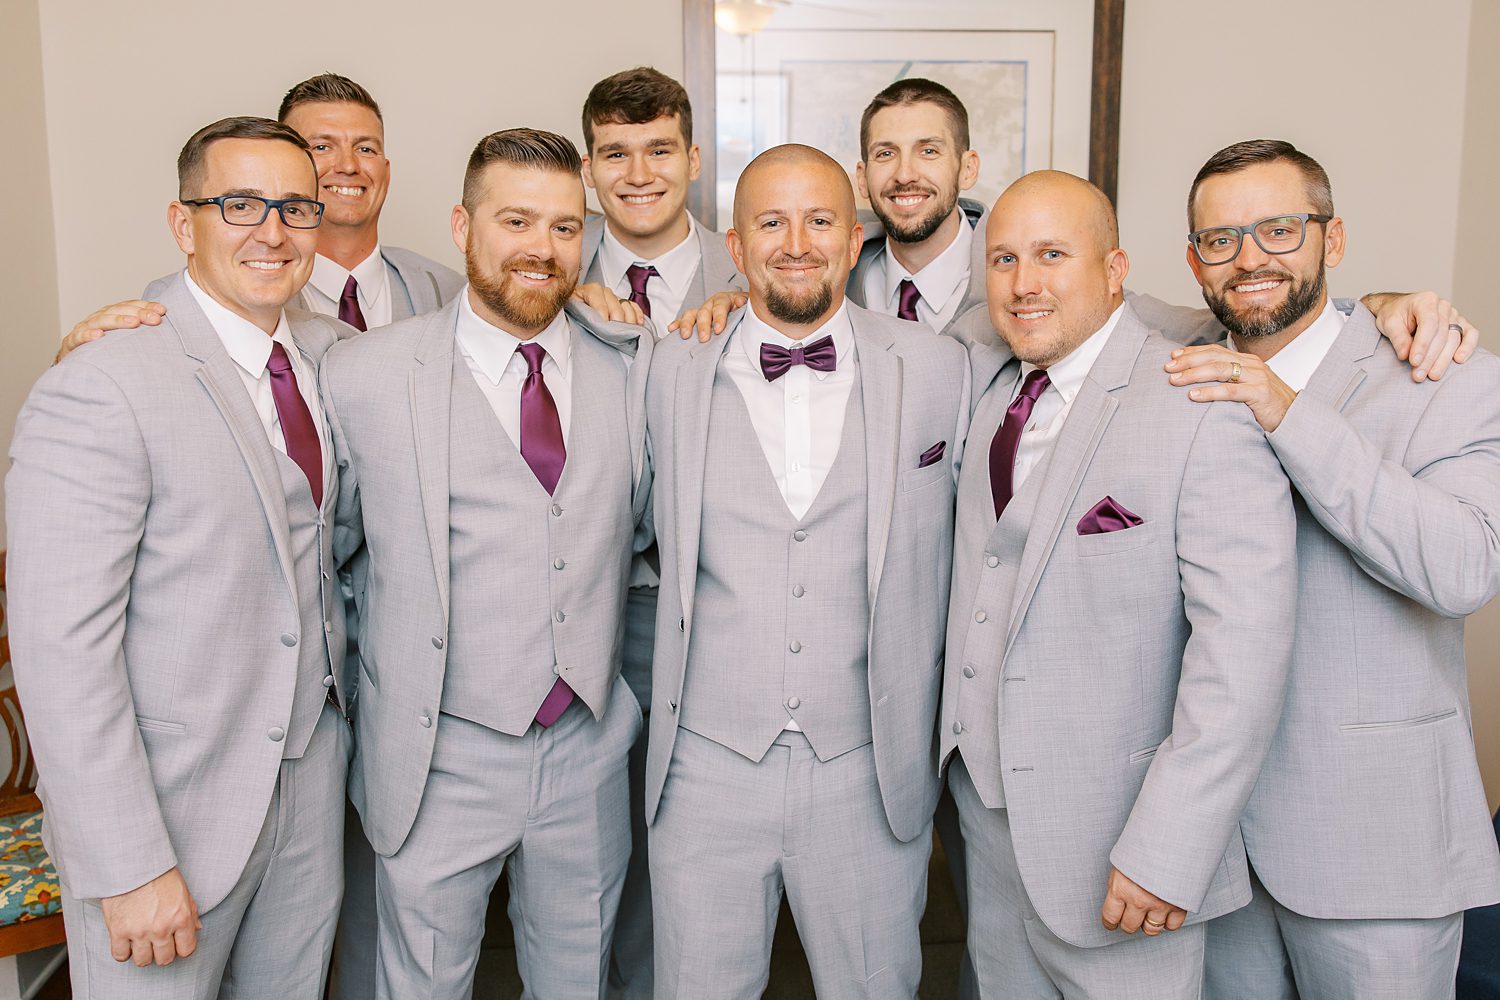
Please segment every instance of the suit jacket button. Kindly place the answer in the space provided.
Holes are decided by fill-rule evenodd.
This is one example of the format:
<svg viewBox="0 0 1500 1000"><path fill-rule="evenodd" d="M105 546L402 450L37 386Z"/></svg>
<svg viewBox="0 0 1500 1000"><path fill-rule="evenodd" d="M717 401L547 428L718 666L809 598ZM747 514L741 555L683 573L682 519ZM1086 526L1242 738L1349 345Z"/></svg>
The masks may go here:
<svg viewBox="0 0 1500 1000"><path fill-rule="evenodd" d="M550 509L552 516L559 517L563 514L563 508L558 504L554 503Z"/></svg>
<svg viewBox="0 0 1500 1000"><path fill-rule="evenodd" d="M560 623L564 621L566 617L564 611L558 610L555 614L555 620Z"/></svg>
<svg viewBox="0 0 1500 1000"><path fill-rule="evenodd" d="M295 647L297 643L297 637L290 633L284 633L281 637L281 641L284 646L291 647Z"/></svg>
<svg viewBox="0 0 1500 1000"><path fill-rule="evenodd" d="M802 585L798 584L793 586L791 593L794 598L800 598L805 595L805 590Z"/></svg>
<svg viewBox="0 0 1500 1000"><path fill-rule="evenodd" d="M444 648L444 640L438 636L433 636L431 640L432 643L435 648L440 650Z"/></svg>
<svg viewBox="0 0 1500 1000"><path fill-rule="evenodd" d="M962 673L965 678L973 678L975 675L975 670L970 664L963 667Z"/></svg>
<svg viewBox="0 0 1500 1000"><path fill-rule="evenodd" d="M795 710L800 707L800 698L793 696L787 699L786 705L788 709Z"/></svg>
<svg viewBox="0 0 1500 1000"><path fill-rule="evenodd" d="M999 565L1000 561L999 557L995 555L989 555L986 559L986 565L991 568L995 568Z"/></svg>
<svg viewBox="0 0 1500 1000"><path fill-rule="evenodd" d="M270 741L278 743L284 739L285 735L284 729L280 727L272 727L267 734Z"/></svg>
<svg viewBox="0 0 1500 1000"><path fill-rule="evenodd" d="M672 713L676 714L678 706L676 701L669 701L669 708Z"/></svg>
<svg viewBox="0 0 1500 1000"><path fill-rule="evenodd" d="M335 682L333 675L329 674L323 678L322 683L325 688L332 688Z"/></svg>
<svg viewBox="0 0 1500 1000"><path fill-rule="evenodd" d="M807 537L807 533L801 529L797 529L793 534L794 541L800 542L805 541Z"/></svg>
<svg viewBox="0 0 1500 1000"><path fill-rule="evenodd" d="M987 621L987 615L985 611L980 610L975 613L974 618L975 622L979 623L983 623Z"/></svg>
<svg viewBox="0 0 1500 1000"><path fill-rule="evenodd" d="M952 732L956 735L962 734L963 729L962 722L955 721L952 726Z"/></svg>
<svg viewBox="0 0 1500 1000"><path fill-rule="evenodd" d="M794 639L789 644L788 648L793 653L799 653L802 647L800 641Z"/></svg>
<svg viewBox="0 0 1500 1000"><path fill-rule="evenodd" d="M555 559L553 563L554 569L559 571L564 569L566 564L564 559L560 558Z"/></svg>
<svg viewBox="0 0 1500 1000"><path fill-rule="evenodd" d="M424 728L431 728L432 724L432 719L430 715L424 714L418 717L419 724Z"/></svg>

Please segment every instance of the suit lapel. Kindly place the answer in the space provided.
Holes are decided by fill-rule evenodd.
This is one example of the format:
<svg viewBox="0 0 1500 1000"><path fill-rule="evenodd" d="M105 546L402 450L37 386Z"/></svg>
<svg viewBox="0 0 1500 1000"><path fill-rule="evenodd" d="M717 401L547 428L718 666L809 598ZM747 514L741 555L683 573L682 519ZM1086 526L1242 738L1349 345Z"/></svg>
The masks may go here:
<svg viewBox="0 0 1500 1000"><path fill-rule="evenodd" d="M1374 354L1380 342L1380 336L1373 316L1366 307L1360 304L1345 322L1344 327L1302 391L1338 410L1342 410L1368 374L1362 363Z"/></svg>
<svg viewBox="0 0 1500 1000"><path fill-rule="evenodd" d="M605 221L603 215L588 217L585 223L582 239L580 272L583 276L582 280L587 283L604 283L599 261L599 253L602 243Z"/></svg>
<svg viewBox="0 0 1500 1000"><path fill-rule="evenodd" d="M317 374L323 356L336 340L324 324L309 317L299 316L289 309L287 313L288 327L294 343L311 370ZM330 511L335 509L337 493L336 463L331 455L324 455L323 510ZM323 447L332 448L331 434L327 432L327 421L320 416L319 421L325 429Z"/></svg>
<svg viewBox="0 0 1500 1000"><path fill-rule="evenodd" d="M454 336L459 299L432 316L425 326L415 354L416 363L409 375L409 395L414 437L418 482L437 587L445 618L449 611L449 582L450 416L455 344Z"/></svg>
<svg viewBox="0 0 1500 1000"><path fill-rule="evenodd" d="M856 340L864 418L867 485L867 582L872 621L888 541L899 469L899 453L901 437L903 372L901 357L891 350L893 342L888 332L876 327L866 329L858 311L850 310Z"/></svg>
<svg viewBox="0 0 1500 1000"><path fill-rule="evenodd" d="M724 334L705 344L694 344L690 358L676 370L674 391L675 395L671 434L673 457L680 600L686 616L691 617L695 589L702 514L702 503L712 392L719 361L745 314L743 309L731 315Z"/></svg>

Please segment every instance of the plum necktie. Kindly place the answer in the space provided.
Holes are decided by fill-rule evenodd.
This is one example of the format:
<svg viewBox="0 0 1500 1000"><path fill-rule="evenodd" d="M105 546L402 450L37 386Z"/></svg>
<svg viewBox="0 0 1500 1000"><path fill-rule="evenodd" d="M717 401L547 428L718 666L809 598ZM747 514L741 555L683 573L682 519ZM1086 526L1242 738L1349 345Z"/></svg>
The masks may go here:
<svg viewBox="0 0 1500 1000"><path fill-rule="evenodd" d="M347 280L339 302L338 318L362 332L367 331L367 326L358 302L358 287L355 277L351 274Z"/></svg>
<svg viewBox="0 0 1500 1000"><path fill-rule="evenodd" d="M281 343L273 341L267 365L275 405L286 446L286 453L301 469L308 480L315 506L321 509L323 493L323 468L320 444L315 423L307 405L299 390L290 359Z"/></svg>
<svg viewBox="0 0 1500 1000"><path fill-rule="evenodd" d="M1047 373L1041 369L1035 369L1024 378L1019 394L1008 408L1005 417L992 442L989 454L990 477L995 514L998 520L1013 496L1013 473L1021 435L1037 400L1050 383Z"/></svg>

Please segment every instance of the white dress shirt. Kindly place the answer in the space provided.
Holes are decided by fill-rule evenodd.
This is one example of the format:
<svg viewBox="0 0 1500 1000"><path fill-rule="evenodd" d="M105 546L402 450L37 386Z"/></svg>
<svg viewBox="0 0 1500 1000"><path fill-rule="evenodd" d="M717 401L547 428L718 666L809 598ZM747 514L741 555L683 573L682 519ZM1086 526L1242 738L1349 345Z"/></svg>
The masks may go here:
<svg viewBox="0 0 1500 1000"><path fill-rule="evenodd" d="M479 317L470 304L469 289L467 285L462 293L456 328L456 341L461 354L508 437L519 452L521 393L529 367L518 349L525 342ZM530 341L539 344L545 352L541 367L542 376L556 407L565 444L568 440L571 412L571 339L566 314L560 311L548 326Z"/></svg>
<svg viewBox="0 0 1500 1000"><path fill-rule="evenodd" d="M916 309L918 319L936 332L941 332L955 316L970 281L970 262L974 229L963 210L957 210L961 224L952 242L933 260L913 276L896 258L888 238L881 254L866 271L863 291L870 308L894 316L898 312L900 282L905 279L912 280L920 294Z"/></svg>
<svg viewBox="0 0 1500 1000"><path fill-rule="evenodd" d="M1330 299L1311 325L1267 360L1266 365L1294 392L1302 391L1337 339L1344 326L1347 317L1336 308ZM1238 344L1231 343L1232 348L1239 350Z"/></svg>
<svg viewBox="0 0 1500 1000"><path fill-rule="evenodd" d="M790 512L799 520L809 511L837 456L843 433L846 411L857 368L855 340L845 304L822 326L799 342L786 337L761 320L750 305L726 348L723 362L743 398L767 462ZM831 334L836 352L836 371L817 372L803 365L795 365L773 383L765 379L759 361L762 342L788 348L805 346Z"/></svg>
<svg viewBox="0 0 1500 1000"><path fill-rule="evenodd" d="M392 323L392 297L389 274L378 244L372 254L350 271L321 254L315 255L313 271L306 288L306 301L314 311L336 317L347 280L352 274L356 281L359 306L368 330Z"/></svg>
<svg viewBox="0 0 1500 1000"><path fill-rule="evenodd" d="M322 460L325 497L332 468L331 448L318 389L317 372L302 354L292 337L283 311L274 332L269 338L259 327L236 314L212 298L184 271L186 285L235 364L271 445L285 456L287 448L267 368L274 341L281 344L289 358L299 391L313 419L317 432Z"/></svg>
<svg viewBox="0 0 1500 1000"><path fill-rule="evenodd" d="M1123 306L1116 309L1101 328L1066 356L1047 368L1049 383L1037 400L1019 441L1012 481L1014 494L1019 492L1027 476L1044 461L1061 432L1072 404L1089 372L1105 346L1121 315ZM1014 402L1025 379L1037 367L1023 361L1020 375L1008 398Z"/></svg>
<svg viewBox="0 0 1500 1000"><path fill-rule="evenodd" d="M646 294L651 303L655 332L659 336L664 334L669 324L681 315L686 294L694 276L701 266L698 223L689 216L689 233L683 241L655 259L644 260L626 247L615 237L606 221L598 254L602 282L622 299L627 299L632 289L626 273L632 264L655 267L659 274L648 277ZM703 303L691 303L695 307Z"/></svg>

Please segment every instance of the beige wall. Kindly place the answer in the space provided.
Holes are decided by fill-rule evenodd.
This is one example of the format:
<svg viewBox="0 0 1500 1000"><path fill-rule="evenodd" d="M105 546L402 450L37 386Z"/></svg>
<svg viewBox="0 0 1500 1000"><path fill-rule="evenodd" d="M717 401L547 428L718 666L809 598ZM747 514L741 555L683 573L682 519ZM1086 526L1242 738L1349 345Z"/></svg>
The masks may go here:
<svg viewBox="0 0 1500 1000"><path fill-rule="evenodd" d="M37 0L7 0L0 8L0 92L9 96L0 106L0 134L12 137L0 162L0 191L5 196L5 237L0 242L0 295L7 304L5 320L0 325L0 442L9 445L16 413L33 380L48 364L56 347L58 323L52 201L49 184L46 140L47 130L42 100L43 65L40 53ZM4 500L0 493L0 520L3 524ZM0 459L0 470L9 464Z"/></svg>

